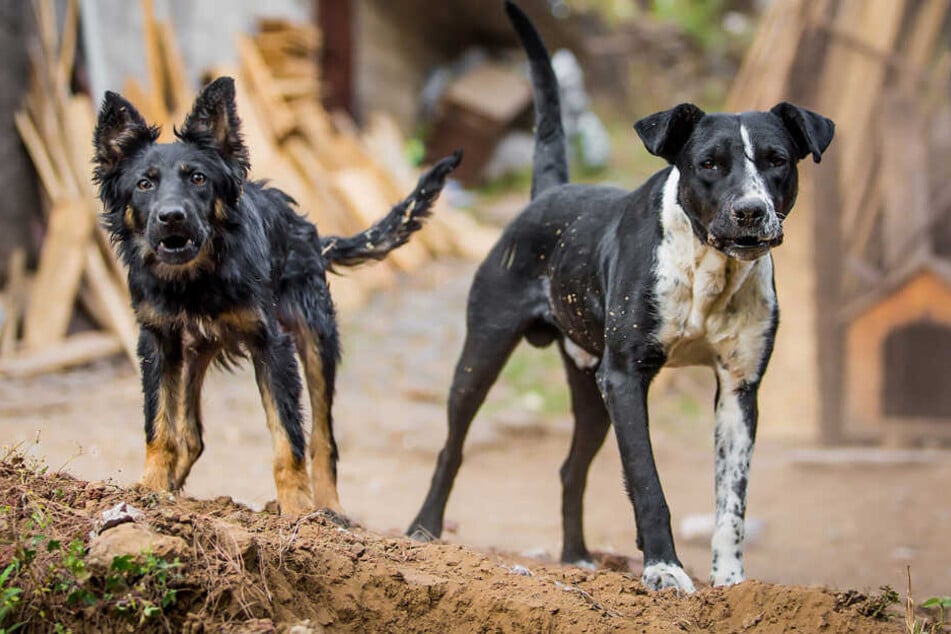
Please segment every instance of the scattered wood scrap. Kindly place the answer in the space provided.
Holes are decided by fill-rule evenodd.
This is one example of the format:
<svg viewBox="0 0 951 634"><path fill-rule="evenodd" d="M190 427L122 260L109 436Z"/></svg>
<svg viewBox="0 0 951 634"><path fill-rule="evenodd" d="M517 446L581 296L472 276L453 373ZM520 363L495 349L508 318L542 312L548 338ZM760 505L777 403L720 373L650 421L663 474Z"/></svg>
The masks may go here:
<svg viewBox="0 0 951 634"><path fill-rule="evenodd" d="M37 271L28 285L23 274L12 277L4 298L0 338L0 375L29 375L52 371L123 351L134 361L137 330L123 271L97 218L101 207L91 180L92 137L96 113L91 97L70 92L79 16L79 0L68 0L65 23L59 31L50 1L34 0L39 28L38 44L32 56L32 86L16 119L17 128L35 166L46 198L47 227ZM403 151L404 140L394 122L384 114L374 114L364 133L343 113L325 111L321 105L318 64L321 34L314 25L267 18L260 21L257 34L237 36L238 67L214 70L213 75L233 75L237 81L238 110L252 158L252 177L266 179L291 195L323 235L356 233L382 216L414 187L419 171L408 163ZM392 284L398 271L413 271L438 254L480 258L491 247L496 233L439 200L426 228L383 262L353 270L330 279L336 304L344 310L361 305L370 291ZM185 68L172 25L156 20L151 0L143 0L143 42L148 85L129 77L122 91L150 123L162 125L162 141L171 141L173 125L180 125L197 91L187 84ZM98 330L76 333L69 331L78 306Z"/></svg>
<svg viewBox="0 0 951 634"><path fill-rule="evenodd" d="M109 242L96 220L100 209L90 178L91 142L95 113L89 96L70 93L69 82L73 69L79 14L78 0L68 1L62 31L58 31L52 3L35 0L34 5L37 18L38 42L31 50L31 87L14 122L38 173L45 200L46 231L37 269L27 292L22 275L12 278L8 285L3 337L0 349L0 373L21 375L53 370L96 358L95 350L122 351L134 359L137 334L124 280L116 273L119 269ZM88 311L93 322L100 328L96 350L86 345L90 333L70 334L69 329L78 301L111 306L109 314Z"/></svg>

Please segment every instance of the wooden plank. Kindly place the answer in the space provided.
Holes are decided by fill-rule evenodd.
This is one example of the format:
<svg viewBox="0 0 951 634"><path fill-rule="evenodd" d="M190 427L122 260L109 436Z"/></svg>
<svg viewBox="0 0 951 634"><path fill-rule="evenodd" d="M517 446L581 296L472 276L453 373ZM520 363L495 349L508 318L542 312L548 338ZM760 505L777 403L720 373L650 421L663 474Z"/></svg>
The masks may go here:
<svg viewBox="0 0 951 634"><path fill-rule="evenodd" d="M397 123L390 115L378 111L370 114L367 124L361 136L362 144L366 147L368 154L380 168L387 171L391 180L401 192L405 195L415 187L420 171L411 165L404 151L405 141ZM434 205L433 214L426 222L424 230L420 231L417 239L434 255L453 253L454 240L447 224L439 219L446 213L446 205L444 199L440 197Z"/></svg>
<svg viewBox="0 0 951 634"><path fill-rule="evenodd" d="M0 375L16 378L26 378L85 364L121 352L123 347L116 336L108 333L89 331L70 336L57 345L40 350L23 353L17 356L0 360Z"/></svg>
<svg viewBox="0 0 951 634"><path fill-rule="evenodd" d="M803 0L788 0L769 4L761 18L753 42L744 59L726 101L726 111L767 109L781 101L786 93L788 78L795 61L807 22L807 3Z"/></svg>
<svg viewBox="0 0 951 634"><path fill-rule="evenodd" d="M878 136L881 142L878 151L881 163L878 181L882 187L884 205L882 221L883 255L886 270L894 270L906 262L927 254L932 250L930 231L933 217L929 184L928 139L927 123L919 109L917 100L906 92L887 92L882 99L882 121L888 124L880 126Z"/></svg>
<svg viewBox="0 0 951 634"><path fill-rule="evenodd" d="M93 293L105 308L106 312L109 316L111 330L118 338L127 356L133 363L137 363L137 356L138 326L127 297L116 280L111 274L100 250L95 244L89 244L86 248L87 264L85 274L85 279Z"/></svg>
<svg viewBox="0 0 951 634"><path fill-rule="evenodd" d="M70 97L64 109L69 124L68 135L64 140L72 169L80 186L81 192L92 200L96 200L97 194L92 178L93 145L91 141L95 127L95 108L90 97L81 93ZM93 215L98 215L98 202L88 208Z"/></svg>
<svg viewBox="0 0 951 634"><path fill-rule="evenodd" d="M129 77L123 82L122 94L129 102L133 104L143 117L147 123L161 125L165 120L166 115L164 108L157 110L155 108L154 99L134 77ZM169 126L163 126L160 142L170 142L174 136Z"/></svg>
<svg viewBox="0 0 951 634"><path fill-rule="evenodd" d="M21 247L16 247L10 255L8 269L8 279L4 297L4 313L2 323L0 323L0 359L11 356L15 352L17 335L25 301L26 287L26 251Z"/></svg>
<svg viewBox="0 0 951 634"><path fill-rule="evenodd" d="M74 67L78 36L79 0L67 0L63 29L60 39L59 52L57 61L56 74L57 82L65 85L69 84Z"/></svg>
<svg viewBox="0 0 951 634"><path fill-rule="evenodd" d="M143 20L143 43L146 61L146 73L150 90L148 94L151 111L156 118L151 121L162 122L168 118L168 104L165 94L166 90L163 69L161 48L159 42L159 35L152 0L141 0Z"/></svg>
<svg viewBox="0 0 951 634"><path fill-rule="evenodd" d="M174 30L170 23L162 21L156 23L157 33L157 40L159 45L164 77L168 89L167 102L172 113L187 111L194 93L187 80L188 74Z"/></svg>
<svg viewBox="0 0 951 634"><path fill-rule="evenodd" d="M14 113L15 125L31 159L45 191L51 199L55 200L64 195L64 189L60 177L50 158L45 145L30 116L27 112L21 110Z"/></svg>
<svg viewBox="0 0 951 634"><path fill-rule="evenodd" d="M46 235L42 246L37 274L25 316L23 341L25 348L35 350L55 343L66 335L85 264L85 254L93 226L93 217L86 208L88 202L84 200L62 200L55 203L50 213Z"/></svg>
<svg viewBox="0 0 951 634"><path fill-rule="evenodd" d="M888 69L883 60L868 55L845 42L834 37L830 43L820 94L822 112L837 122L835 153L841 157L839 177L843 193L843 236L854 236L861 209L863 188L874 178L873 163L867 159L874 154L874 139L867 132L873 127L879 103L879 97ZM846 0L841 3L835 19L835 26L844 32L852 34L877 51L894 51L907 2L903 0Z"/></svg>
<svg viewBox="0 0 951 634"><path fill-rule="evenodd" d="M267 114L266 122L276 141L280 141L287 137L295 127L295 117L284 101L271 73L263 59L253 40L248 35L240 34L236 38L236 44L243 74L251 83L251 89L255 94L256 98L264 105L264 109Z"/></svg>
<svg viewBox="0 0 951 634"><path fill-rule="evenodd" d="M313 207L300 209L318 226L321 235L342 235L361 230L360 224L350 213L347 207L330 187L330 174L323 170L316 155L303 139L293 135L283 145L284 154L295 167L314 194Z"/></svg>

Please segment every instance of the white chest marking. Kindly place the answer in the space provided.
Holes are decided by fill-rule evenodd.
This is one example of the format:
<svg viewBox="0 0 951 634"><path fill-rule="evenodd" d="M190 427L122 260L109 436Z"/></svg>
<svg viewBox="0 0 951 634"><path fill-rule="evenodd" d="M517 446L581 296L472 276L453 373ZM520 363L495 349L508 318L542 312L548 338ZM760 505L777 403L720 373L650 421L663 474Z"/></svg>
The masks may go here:
<svg viewBox="0 0 951 634"><path fill-rule="evenodd" d="M754 261L744 261L731 258L702 242L695 236L686 213L677 201L679 173L674 167L664 186L661 214L663 238L657 249L655 269L657 309L660 323L656 336L668 355L668 366L710 364L718 354L741 376L752 378L756 376L766 340L765 335L770 327L775 300L772 284L772 259L768 254Z"/></svg>

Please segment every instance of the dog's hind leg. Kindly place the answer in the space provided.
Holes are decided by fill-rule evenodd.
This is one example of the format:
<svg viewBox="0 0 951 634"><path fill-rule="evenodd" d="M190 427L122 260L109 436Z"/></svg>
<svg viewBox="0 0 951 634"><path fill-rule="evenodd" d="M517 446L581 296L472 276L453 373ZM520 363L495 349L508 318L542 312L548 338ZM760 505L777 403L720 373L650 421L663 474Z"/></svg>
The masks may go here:
<svg viewBox="0 0 951 634"><path fill-rule="evenodd" d="M303 363L307 389L309 394L312 416L312 429L309 448L311 463L311 480L316 506L342 514L337 488L337 469L338 451L333 432L332 409L338 345L336 330L321 335L301 319L294 326L299 354Z"/></svg>
<svg viewBox="0 0 951 634"><path fill-rule="evenodd" d="M571 400L574 417L574 429L570 451L560 470L563 489L562 500L563 544L561 562L579 565L590 565L591 559L585 543L583 531L583 499L589 467L594 457L602 446L610 426L610 418L602 398L593 371L577 367L574 360L562 350L562 354L571 393Z"/></svg>
<svg viewBox="0 0 951 634"><path fill-rule="evenodd" d="M160 491L175 490L179 485L175 473L178 456L178 433L176 423L181 407L181 379L183 359L182 341L179 333L160 333L144 327L140 333L138 347L143 385L146 443L145 467L140 483L145 488Z"/></svg>
<svg viewBox="0 0 951 634"><path fill-rule="evenodd" d="M493 383L522 336L524 326L512 306L518 300L482 301L476 296L475 284L470 295L467 333L463 351L457 363L448 402L448 435L444 446L439 455L429 491L421 509L407 531L408 535L417 539L439 538L441 534L445 508L454 480L461 465L463 445L470 425ZM498 307L508 303L509 307L500 311Z"/></svg>
<svg viewBox="0 0 951 634"><path fill-rule="evenodd" d="M306 440L303 432L300 407L301 385L293 343L287 334L268 328L252 351L257 382L266 414L267 424L271 434L274 454L273 470L278 499L282 515L299 516L313 509L313 504L307 472L306 459Z"/></svg>
<svg viewBox="0 0 951 634"><path fill-rule="evenodd" d="M202 342L185 351L184 385L181 391L184 401L179 411L179 451L175 471L175 479L178 487L183 487L193 465L203 452L204 446L202 437L203 431L201 416L200 399L203 383L208 367L219 351L219 346L208 342Z"/></svg>

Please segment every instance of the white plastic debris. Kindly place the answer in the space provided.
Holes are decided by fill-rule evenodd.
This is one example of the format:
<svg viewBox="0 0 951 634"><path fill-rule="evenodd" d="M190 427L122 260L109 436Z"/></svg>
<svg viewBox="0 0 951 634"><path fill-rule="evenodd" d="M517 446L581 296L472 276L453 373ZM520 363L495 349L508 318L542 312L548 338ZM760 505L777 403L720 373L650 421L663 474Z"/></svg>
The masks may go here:
<svg viewBox="0 0 951 634"><path fill-rule="evenodd" d="M115 506L102 512L100 519L95 524L94 531L97 535L109 529L124 523L140 521L145 518L145 514L141 511L130 505L125 502L121 502Z"/></svg>

